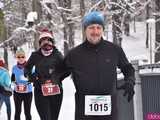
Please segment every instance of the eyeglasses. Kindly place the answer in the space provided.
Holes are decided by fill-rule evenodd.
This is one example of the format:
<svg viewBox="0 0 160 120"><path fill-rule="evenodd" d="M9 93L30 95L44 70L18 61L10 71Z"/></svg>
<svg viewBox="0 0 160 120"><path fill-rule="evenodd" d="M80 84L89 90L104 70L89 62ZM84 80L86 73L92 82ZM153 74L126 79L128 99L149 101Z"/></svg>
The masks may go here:
<svg viewBox="0 0 160 120"><path fill-rule="evenodd" d="M25 56L17 56L18 59L23 58L25 58Z"/></svg>
<svg viewBox="0 0 160 120"><path fill-rule="evenodd" d="M48 43L52 45L53 45L53 40L50 38L45 38L47 37L40 39L40 41L39 41L41 46L44 44Z"/></svg>

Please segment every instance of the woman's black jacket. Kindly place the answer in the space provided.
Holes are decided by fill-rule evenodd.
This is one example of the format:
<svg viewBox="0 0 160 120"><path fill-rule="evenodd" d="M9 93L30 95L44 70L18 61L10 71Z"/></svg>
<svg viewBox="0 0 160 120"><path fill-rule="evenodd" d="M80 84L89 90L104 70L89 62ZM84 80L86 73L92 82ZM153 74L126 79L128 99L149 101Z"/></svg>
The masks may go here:
<svg viewBox="0 0 160 120"><path fill-rule="evenodd" d="M41 84L45 83L47 79L48 80L52 80L53 83L60 84L61 86L61 81L60 76L63 71L63 58L62 54L58 51L55 47L51 55L47 56L42 55L40 48L38 51L33 52L29 58L29 59L26 64L25 67L24 71L24 75L27 77L29 77L30 81L34 83L34 86L39 88ZM35 70L32 69L35 68Z"/></svg>

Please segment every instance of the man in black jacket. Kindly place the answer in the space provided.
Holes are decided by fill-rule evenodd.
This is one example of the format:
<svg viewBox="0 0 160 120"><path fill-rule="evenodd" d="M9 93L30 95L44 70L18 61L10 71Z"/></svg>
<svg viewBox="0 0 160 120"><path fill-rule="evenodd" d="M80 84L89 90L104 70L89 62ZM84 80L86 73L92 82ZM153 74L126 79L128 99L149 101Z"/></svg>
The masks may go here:
<svg viewBox="0 0 160 120"><path fill-rule="evenodd" d="M75 111L75 120L118 120L117 115L116 97L117 97L117 74L116 70L118 66L121 70L124 75L125 83L118 89L124 89L126 97L127 95L130 102L134 94L134 79L135 81L134 73L134 69L127 59L125 54L122 49L122 48L110 42L103 40L104 21L104 17L101 13L97 11L93 11L86 15L83 20L82 24L84 28L86 38L85 42L73 49L66 55L65 60L65 65L70 74L72 74L73 81L76 89L75 98L75 104L76 102Z"/></svg>

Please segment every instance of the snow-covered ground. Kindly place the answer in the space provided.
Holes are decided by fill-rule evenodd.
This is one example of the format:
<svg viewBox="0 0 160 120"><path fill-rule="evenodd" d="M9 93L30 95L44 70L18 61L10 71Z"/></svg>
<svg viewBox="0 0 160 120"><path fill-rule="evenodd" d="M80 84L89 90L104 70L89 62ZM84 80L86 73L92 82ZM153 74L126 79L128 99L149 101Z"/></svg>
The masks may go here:
<svg viewBox="0 0 160 120"><path fill-rule="evenodd" d="M136 25L136 32L134 32L133 27L129 30L131 30L131 35L129 36L125 36L124 34L123 39L124 39L122 43L123 50L124 50L127 56L130 60L134 60L139 59L139 60L146 59L149 61L150 51L149 47L147 50L145 45L146 39L146 24L143 22L137 22ZM154 33L152 36L152 39L154 39ZM133 26L133 24L130 25ZM154 32L153 30L152 33Z"/></svg>
<svg viewBox="0 0 160 120"><path fill-rule="evenodd" d="M134 33L132 27L131 30L131 35L127 37L127 36L124 35L124 38L122 42L122 46L126 54L129 59L129 60L138 59L148 59L150 55L149 53L149 49L146 49L145 44L145 23L143 22L139 22L137 23L136 24L136 33ZM75 91L74 86L71 79L69 78L68 78L63 81L64 95L62 106L60 113L59 120L74 120L74 93ZM31 111L33 120L40 120L38 115L34 104L34 99L32 103L32 107ZM3 103L2 111L1 109L0 116L0 120L7 120L6 113L5 105ZM9 58L9 68L11 68L14 63L15 65L15 59L13 59L13 55L10 53L9 52L10 57ZM14 116L14 106L13 99L11 96L12 110L12 120L13 120ZM24 117L23 108L22 110L22 114L21 116L22 120L26 119ZM28 50L28 56L30 52L31 53L32 52ZM130 25L133 26L133 24ZM27 48L24 49L27 50Z"/></svg>

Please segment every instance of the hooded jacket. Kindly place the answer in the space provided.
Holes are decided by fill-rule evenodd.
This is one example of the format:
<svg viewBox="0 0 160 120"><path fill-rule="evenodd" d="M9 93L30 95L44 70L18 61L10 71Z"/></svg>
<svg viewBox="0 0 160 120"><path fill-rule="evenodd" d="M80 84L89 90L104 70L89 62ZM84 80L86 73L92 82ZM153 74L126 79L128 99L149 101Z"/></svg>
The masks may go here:
<svg viewBox="0 0 160 120"><path fill-rule="evenodd" d="M0 67L0 85L4 87L10 87L11 83L11 79L9 74L7 70L8 69L3 68L5 67Z"/></svg>

